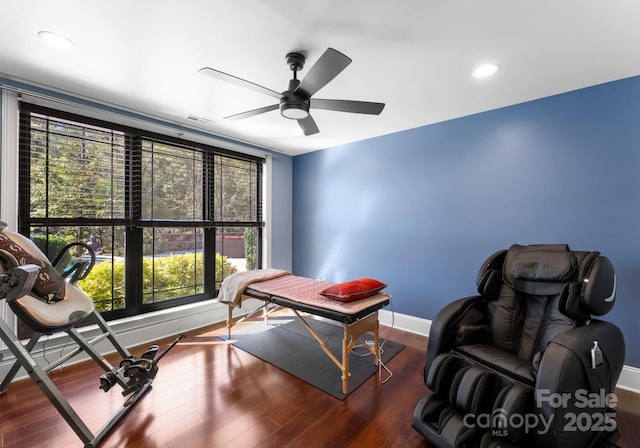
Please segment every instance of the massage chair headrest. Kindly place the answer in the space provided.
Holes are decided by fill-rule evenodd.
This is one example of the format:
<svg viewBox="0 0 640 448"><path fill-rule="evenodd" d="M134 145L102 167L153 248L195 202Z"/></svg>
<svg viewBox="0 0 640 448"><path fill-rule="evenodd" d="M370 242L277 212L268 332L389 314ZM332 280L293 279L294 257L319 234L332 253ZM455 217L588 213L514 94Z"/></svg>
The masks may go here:
<svg viewBox="0 0 640 448"><path fill-rule="evenodd" d="M482 266L477 277L478 292L489 300L496 299L503 284L520 293L535 296L552 296L561 295L560 312L574 319L584 321L590 319L592 315L602 316L611 310L615 301L616 282L614 269L609 259L598 252L585 252L571 251L567 245L531 245L527 246L513 245L510 249L497 252L488 258Z"/></svg>
<svg viewBox="0 0 640 448"><path fill-rule="evenodd" d="M575 279L577 272L577 262L575 254L569 251L567 245L532 245L528 246L514 245L507 252L504 263L502 273L504 283L517 291L530 295L543 296L560 294L567 283Z"/></svg>

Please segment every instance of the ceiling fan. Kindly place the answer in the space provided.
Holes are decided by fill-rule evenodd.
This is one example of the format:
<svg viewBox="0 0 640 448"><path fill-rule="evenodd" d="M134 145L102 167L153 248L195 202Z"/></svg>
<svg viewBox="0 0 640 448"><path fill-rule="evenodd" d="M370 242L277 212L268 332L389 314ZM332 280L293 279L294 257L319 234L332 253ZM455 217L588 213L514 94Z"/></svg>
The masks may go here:
<svg viewBox="0 0 640 448"><path fill-rule="evenodd" d="M313 66L309 70L302 81L297 79L297 72L303 68L305 61L305 56L298 52L290 52L286 56L287 63L293 72L293 76L286 91L280 93L254 83L208 67L200 68L199 73L209 76L271 96L279 100L279 103L251 110L225 117L230 120L238 120L254 116L275 110L279 108L282 116L291 119L295 119L306 136L315 134L320 131L310 113L310 109L320 109L353 113L379 115L385 107L384 103L331 99L323 99L311 98L314 94L331 81L351 63L351 59L334 49L328 48Z"/></svg>

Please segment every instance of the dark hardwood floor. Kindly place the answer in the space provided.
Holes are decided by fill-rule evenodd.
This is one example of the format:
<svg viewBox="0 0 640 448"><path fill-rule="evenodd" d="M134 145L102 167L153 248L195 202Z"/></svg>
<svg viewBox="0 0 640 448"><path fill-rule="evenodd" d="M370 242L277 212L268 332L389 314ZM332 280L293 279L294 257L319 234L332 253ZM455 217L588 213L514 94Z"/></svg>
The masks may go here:
<svg viewBox="0 0 640 448"><path fill-rule="evenodd" d="M383 385L376 374L342 402L284 372L220 340L217 335L225 333L220 325L189 334L162 360L152 389L117 427L101 446L106 447L154 448L235 447L396 447L400 448L427 447L420 435L410 425L415 403L428 392L421 378L427 338L382 326L381 335L407 346L387 364L394 376ZM82 446L81 442L32 381L28 379L13 383L7 393L0 397L0 447L57 448ZM123 402L118 386L106 394L98 389L98 378L102 371L92 362L65 367L50 374L55 382L92 431L96 432ZM640 443L640 396L619 389L618 423L623 433L618 444L624 448L637 447ZM147 347L131 350L139 355ZM159 341L162 348L172 339Z"/></svg>

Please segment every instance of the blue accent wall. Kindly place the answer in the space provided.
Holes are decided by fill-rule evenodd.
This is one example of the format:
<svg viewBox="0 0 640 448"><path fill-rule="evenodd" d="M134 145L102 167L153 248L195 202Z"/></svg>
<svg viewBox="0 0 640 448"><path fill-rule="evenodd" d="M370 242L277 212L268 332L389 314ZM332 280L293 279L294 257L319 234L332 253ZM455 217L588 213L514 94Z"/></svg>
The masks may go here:
<svg viewBox="0 0 640 448"><path fill-rule="evenodd" d="M389 284L394 311L431 320L444 305L459 297L475 294L475 278L479 267L489 255L512 244L567 243L575 250L597 250L611 259L616 269L618 284L617 304L605 318L620 326L627 341L627 365L640 366L640 134L640 76L572 92L294 157L293 162L293 269L296 274L337 282L364 276L375 277Z"/></svg>

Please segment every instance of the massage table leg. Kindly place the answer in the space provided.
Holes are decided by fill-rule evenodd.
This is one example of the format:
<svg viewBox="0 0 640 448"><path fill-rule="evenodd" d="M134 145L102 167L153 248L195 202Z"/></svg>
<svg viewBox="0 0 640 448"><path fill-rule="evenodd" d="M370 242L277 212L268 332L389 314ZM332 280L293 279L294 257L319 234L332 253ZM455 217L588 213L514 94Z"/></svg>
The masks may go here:
<svg viewBox="0 0 640 448"><path fill-rule="evenodd" d="M231 331L234 326L250 318L256 314L260 311L263 311L262 316L266 325L269 314L274 311L274 309L268 310L269 302L264 302L264 304L259 307L255 310L244 314L236 318L233 317L233 312L234 306L227 306L227 318L226 323L227 335L230 340L231 338Z"/></svg>
<svg viewBox="0 0 640 448"><path fill-rule="evenodd" d="M343 350L343 393L348 394L348 386L347 382L350 375L349 366L349 356L353 349L366 333L370 332L374 335L373 347L364 340L362 340L365 346L372 354L374 358L374 365L379 366L379 329L378 312L375 311L364 318L352 324L348 324L344 323Z"/></svg>
<svg viewBox="0 0 640 448"><path fill-rule="evenodd" d="M343 323L342 361L338 360L336 356L328 349L326 343L306 321L304 318L297 310L293 309L294 312L318 342L323 350L327 355L340 369L342 373L341 377L342 381L342 390L345 395L348 394L348 380L350 376L349 363L349 356L351 352L360 339L368 332L372 332L374 336L374 343L372 347L364 341L364 344L373 355L375 365L379 366L379 332L378 311L372 313L360 320L351 324Z"/></svg>

